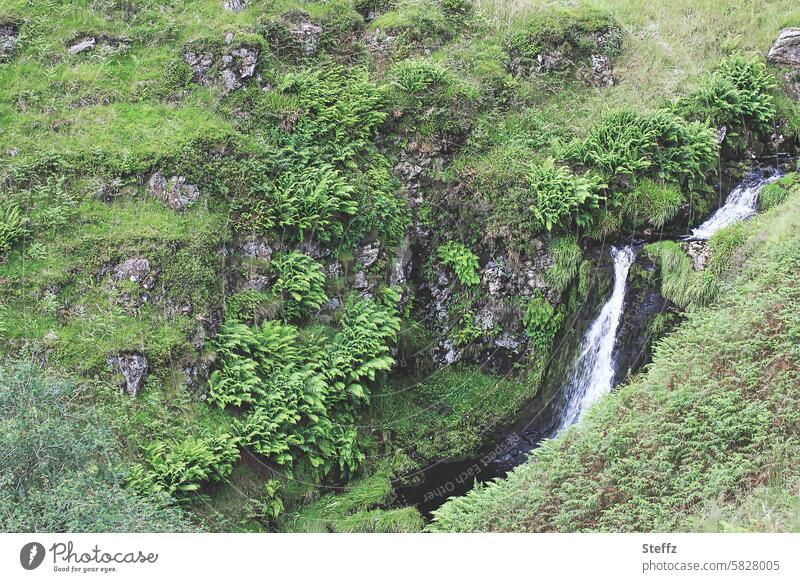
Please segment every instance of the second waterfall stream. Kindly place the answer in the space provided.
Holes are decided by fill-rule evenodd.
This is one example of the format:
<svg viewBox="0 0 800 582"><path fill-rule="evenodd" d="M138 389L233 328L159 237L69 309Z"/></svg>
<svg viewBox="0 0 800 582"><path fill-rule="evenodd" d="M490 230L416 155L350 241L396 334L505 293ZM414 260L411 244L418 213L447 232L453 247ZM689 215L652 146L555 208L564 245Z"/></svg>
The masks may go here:
<svg viewBox="0 0 800 582"><path fill-rule="evenodd" d="M564 403L558 412L559 420L556 424L556 433L577 422L585 409L593 402L613 389L615 374L613 352L624 307L628 273L636 255L633 245L611 247L614 271L614 285L611 295L586 333L581 344L581 351L572 366L562 390L561 398Z"/></svg>

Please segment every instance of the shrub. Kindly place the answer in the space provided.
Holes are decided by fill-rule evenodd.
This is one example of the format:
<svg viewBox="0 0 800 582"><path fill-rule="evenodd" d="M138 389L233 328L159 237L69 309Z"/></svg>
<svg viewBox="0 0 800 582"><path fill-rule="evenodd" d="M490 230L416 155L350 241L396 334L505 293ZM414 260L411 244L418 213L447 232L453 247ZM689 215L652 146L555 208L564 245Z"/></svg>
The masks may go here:
<svg viewBox="0 0 800 582"><path fill-rule="evenodd" d="M293 251L274 258L270 265L272 271L277 277L273 289L282 296L284 313L287 319L297 318L319 308L328 300L324 290L325 276L321 265L308 256L298 251Z"/></svg>
<svg viewBox="0 0 800 582"><path fill-rule="evenodd" d="M598 172L609 182L624 186L632 186L639 177L651 177L666 182L673 182L689 188L704 184L708 174L716 169L717 153L716 140L713 131L698 123L685 121L673 113L664 110L643 114L628 110L621 110L609 114L582 139L575 140L564 149L563 156L571 162Z"/></svg>
<svg viewBox="0 0 800 582"><path fill-rule="evenodd" d="M484 334L482 330L475 320L474 313L468 312L463 314L456 328L454 329L452 334L453 340L457 346L464 346L481 337Z"/></svg>
<svg viewBox="0 0 800 582"><path fill-rule="evenodd" d="M742 130L752 131L763 135L771 132L776 111L771 92L775 85L774 80L761 60L749 60L740 55L734 54L724 60L708 78L697 93L678 103L677 108L689 117L708 122L714 127L725 126L728 130L727 138L740 138Z"/></svg>
<svg viewBox="0 0 800 582"><path fill-rule="evenodd" d="M596 207L600 199L597 193L598 182L584 176L575 176L565 166L556 166L552 159L542 163L536 163L532 165L526 179L526 186L533 196L533 201L528 210L532 216L536 232L549 231L568 228L573 222L580 226L589 222L588 210Z"/></svg>
<svg viewBox="0 0 800 582"><path fill-rule="evenodd" d="M147 492L138 495L124 487L121 445L114 432L116 418L105 414L97 404L98 395L90 385L42 370L39 364L20 361L0 364L0 531L75 532L133 532L190 531L194 529L183 512L172 505L172 501L166 494Z"/></svg>
<svg viewBox="0 0 800 582"><path fill-rule="evenodd" d="M682 249L679 243L671 241L656 242L645 246L645 252L660 268L661 293L666 298L682 308L703 306L714 300L718 295L720 288L720 281L716 274L710 270L695 271L691 260Z"/></svg>
<svg viewBox="0 0 800 582"><path fill-rule="evenodd" d="M14 244L26 234L25 225L26 221L22 216L18 207L9 205L0 205L0 258L8 252Z"/></svg>
<svg viewBox="0 0 800 582"><path fill-rule="evenodd" d="M209 481L221 481L231 473L233 464L239 457L238 440L230 435L224 433L200 437L189 437L181 441L167 443L160 440L143 447L146 468L136 467L131 470L128 479L128 486L135 491L162 491L179 498L199 490L201 485Z"/></svg>
<svg viewBox="0 0 800 582"><path fill-rule="evenodd" d="M368 27L372 30L381 30L400 37L404 43L431 45L443 43L453 35L448 19L438 2L433 2L422 0L399 0L392 10L385 12L374 19Z"/></svg>
<svg viewBox="0 0 800 582"><path fill-rule="evenodd" d="M470 287L474 287L480 284L479 267L478 257L463 244L457 241L449 241L437 249L437 255L442 263L453 270L461 284Z"/></svg>
<svg viewBox="0 0 800 582"><path fill-rule="evenodd" d="M799 179L797 173L790 173L778 180L764 186L759 193L759 206L761 210L765 211L781 204L787 199L791 190L791 186Z"/></svg>
<svg viewBox="0 0 800 582"><path fill-rule="evenodd" d="M521 298L523 309L523 322L532 347L537 352L543 353L548 352L564 318L563 309L556 309L541 292L537 290L533 295Z"/></svg>

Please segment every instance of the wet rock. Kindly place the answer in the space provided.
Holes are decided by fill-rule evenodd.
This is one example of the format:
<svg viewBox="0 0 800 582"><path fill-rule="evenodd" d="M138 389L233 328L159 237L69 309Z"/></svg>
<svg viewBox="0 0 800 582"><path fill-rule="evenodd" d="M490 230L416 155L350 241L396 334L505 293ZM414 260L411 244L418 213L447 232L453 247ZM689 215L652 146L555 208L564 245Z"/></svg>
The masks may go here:
<svg viewBox="0 0 800 582"><path fill-rule="evenodd" d="M113 278L118 281L125 279L140 284L144 283L151 275L150 261L145 258L130 258L117 265L113 274Z"/></svg>
<svg viewBox="0 0 800 582"><path fill-rule="evenodd" d="M234 13L240 13L245 7L245 2L242 0L224 0L223 5L225 9Z"/></svg>
<svg viewBox="0 0 800 582"><path fill-rule="evenodd" d="M768 61L774 64L796 67L800 67L800 28L788 28L782 30L768 53Z"/></svg>
<svg viewBox="0 0 800 582"><path fill-rule="evenodd" d="M320 312L325 313L333 312L341 307L342 303L340 299L335 296L328 301L320 307Z"/></svg>
<svg viewBox="0 0 800 582"><path fill-rule="evenodd" d="M112 370L115 368L121 372L125 381L125 391L132 397L137 395L147 374L148 366L147 358L143 355L135 353L109 357L108 363Z"/></svg>
<svg viewBox="0 0 800 582"><path fill-rule="evenodd" d="M95 37L91 36L83 38L74 44L68 47L69 54L75 55L92 49L95 47L97 42Z"/></svg>
<svg viewBox="0 0 800 582"><path fill-rule="evenodd" d="M263 275L257 275L250 278L249 280L245 282L244 287L245 290L253 290L258 292L262 292L266 290L270 285L270 277Z"/></svg>
<svg viewBox="0 0 800 582"><path fill-rule="evenodd" d="M149 191L153 196L167 204L170 208L181 212L196 202L199 196L199 190L195 185L187 184L184 176L174 176L169 179L157 172L151 176L148 185Z"/></svg>

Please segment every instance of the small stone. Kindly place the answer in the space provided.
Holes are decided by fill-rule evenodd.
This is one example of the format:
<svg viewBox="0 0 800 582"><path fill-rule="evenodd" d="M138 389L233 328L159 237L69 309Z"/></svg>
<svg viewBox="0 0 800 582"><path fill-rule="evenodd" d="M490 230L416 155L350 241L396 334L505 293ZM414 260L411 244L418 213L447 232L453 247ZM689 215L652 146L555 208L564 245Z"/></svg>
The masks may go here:
<svg viewBox="0 0 800 582"><path fill-rule="evenodd" d="M82 39L82 40L68 48L68 52L73 55L78 54L87 50L90 50L94 48L96 44L96 39L93 37L86 37Z"/></svg>
<svg viewBox="0 0 800 582"><path fill-rule="evenodd" d="M303 53L308 56L315 54L318 49L320 40L323 30L321 27L307 21L298 23L294 28L290 30L290 34L298 41L302 48Z"/></svg>
<svg viewBox="0 0 800 582"><path fill-rule="evenodd" d="M172 209L181 212L196 202L199 197L199 190L195 185L187 184L184 176L173 176L168 180L161 174L157 172L151 176L148 184L148 188L151 194L158 199L163 201Z"/></svg>
<svg viewBox="0 0 800 582"><path fill-rule="evenodd" d="M115 268L113 276L115 280L119 280L127 279L132 282L141 283L151 272L149 260L145 258L131 258L122 262Z"/></svg>
<svg viewBox="0 0 800 582"><path fill-rule="evenodd" d="M245 7L245 3L241 0L224 0L223 5L224 8L234 13L240 13Z"/></svg>
<svg viewBox="0 0 800 582"><path fill-rule="evenodd" d="M360 271L355 274L354 278L353 287L360 290L366 289L369 285L366 273L364 271Z"/></svg>

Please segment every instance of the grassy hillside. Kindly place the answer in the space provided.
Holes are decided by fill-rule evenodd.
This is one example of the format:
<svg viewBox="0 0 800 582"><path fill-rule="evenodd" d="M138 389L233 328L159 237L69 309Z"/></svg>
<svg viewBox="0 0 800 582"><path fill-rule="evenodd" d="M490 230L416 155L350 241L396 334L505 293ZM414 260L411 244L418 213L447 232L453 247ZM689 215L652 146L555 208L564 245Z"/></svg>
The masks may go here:
<svg viewBox="0 0 800 582"><path fill-rule="evenodd" d="M800 107L782 90L782 72L763 59L781 27L800 24L800 10L789 0L657 3L607 0L580 2L433 0L245 0L239 12L219 0L3 0L0 11L0 397L4 398L0 472L0 530L19 526L29 514L2 522L5 505L42 513L48 529L122 528L140 518L138 529L417 531L425 525L415 507L401 507L393 487L439 459L474 455L491 429L508 422L539 392L566 323L597 296L598 245L626 236L681 231L715 204L720 157L743 159L772 151L770 135L781 132L790 148L800 134ZM75 445L102 464L69 457L23 475L16 470L36 456L14 455L21 440L31 452L45 445L50 432L25 433L41 398L54 427L105 425ZM96 515L60 521L52 498L61 486L76 500L81 490L104 487L142 502L129 515L87 497ZM721 149L715 136L720 125L728 130Z"/></svg>
<svg viewBox="0 0 800 582"><path fill-rule="evenodd" d="M798 351L800 284L800 187L794 185L786 202L746 225L746 232L729 256L732 267L717 303L690 313L688 320L656 346L654 360L645 373L593 406L582 422L534 452L529 462L513 471L507 479L477 488L465 497L453 499L436 512L432 531L633 531L700 530L797 531L800 526L800 451L798 444L800 359Z"/></svg>

